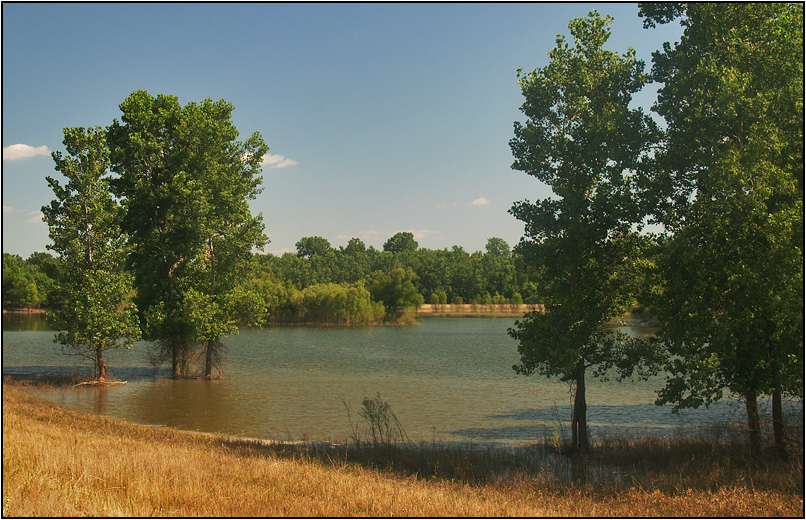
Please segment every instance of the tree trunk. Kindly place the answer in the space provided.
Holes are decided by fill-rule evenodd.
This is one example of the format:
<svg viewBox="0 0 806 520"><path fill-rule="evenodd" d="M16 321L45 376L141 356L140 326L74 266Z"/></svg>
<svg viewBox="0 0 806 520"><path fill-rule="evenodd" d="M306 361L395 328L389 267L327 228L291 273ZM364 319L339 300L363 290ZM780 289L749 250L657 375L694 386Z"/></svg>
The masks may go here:
<svg viewBox="0 0 806 520"><path fill-rule="evenodd" d="M98 346L95 353L95 368L97 376L97 381L104 382L106 379L108 374L107 371L107 367L103 359L103 351L102 347Z"/></svg>
<svg viewBox="0 0 806 520"><path fill-rule="evenodd" d="M578 442L577 428L578 420L577 412L576 407L576 395L575 400L574 407L572 411L571 436L571 450L573 451L577 450Z"/></svg>
<svg viewBox="0 0 806 520"><path fill-rule="evenodd" d="M182 366L182 354L180 342L175 340L170 341L170 345L172 356L172 376L175 378L179 378L182 374L181 370Z"/></svg>
<svg viewBox="0 0 806 520"><path fill-rule="evenodd" d="M576 393L574 403L572 426L572 448L577 451L583 454L587 453L589 449L589 440L587 434L586 403L585 368L584 361L580 360L577 365L576 370Z"/></svg>
<svg viewBox="0 0 806 520"><path fill-rule="evenodd" d="M205 379L211 379L213 360L214 351L216 347L216 342L212 340L208 340L206 344L205 361L205 368L204 375Z"/></svg>
<svg viewBox="0 0 806 520"><path fill-rule="evenodd" d="M776 452L780 457L785 459L787 455L785 422L783 418L781 378L780 369L780 362L776 354L772 359L771 368L772 372L771 376L773 388L772 399L772 413L774 437L774 447Z"/></svg>
<svg viewBox="0 0 806 520"><path fill-rule="evenodd" d="M209 340L206 342L204 379L210 379L212 374L212 370L214 351L217 345L215 340ZM211 298L215 295L216 281L216 274L215 255L213 237L209 237L209 257L211 268L211 275L210 290L209 294Z"/></svg>
<svg viewBox="0 0 806 520"><path fill-rule="evenodd" d="M757 402L757 397L756 393L752 391L748 391L745 396L746 402L746 407L748 419L748 429L749 435L751 456L755 458L760 458L761 454L761 441L760 420Z"/></svg>
<svg viewBox="0 0 806 520"><path fill-rule="evenodd" d="M181 346L181 353L180 357L181 361L181 375L185 377L189 376L190 352L190 347L188 343L183 341L184 342L180 342Z"/></svg>
<svg viewBox="0 0 806 520"><path fill-rule="evenodd" d="M214 238L210 237L209 242L209 257L211 264L211 283L210 294L212 297L215 293L216 278L215 255L214 248L213 239Z"/></svg>

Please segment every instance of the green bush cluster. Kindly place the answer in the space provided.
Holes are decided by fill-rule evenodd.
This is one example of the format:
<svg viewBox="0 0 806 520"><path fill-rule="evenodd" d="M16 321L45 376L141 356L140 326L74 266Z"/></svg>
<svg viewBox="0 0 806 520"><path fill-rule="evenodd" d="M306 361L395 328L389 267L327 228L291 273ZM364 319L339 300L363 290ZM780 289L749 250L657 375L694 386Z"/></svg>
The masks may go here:
<svg viewBox="0 0 806 520"><path fill-rule="evenodd" d="M58 275L59 266L58 260L48 253L34 253L25 261L19 256L3 252L2 271L2 293L3 307L20 308L38 308L42 306L52 305L58 301L58 287L55 279Z"/></svg>

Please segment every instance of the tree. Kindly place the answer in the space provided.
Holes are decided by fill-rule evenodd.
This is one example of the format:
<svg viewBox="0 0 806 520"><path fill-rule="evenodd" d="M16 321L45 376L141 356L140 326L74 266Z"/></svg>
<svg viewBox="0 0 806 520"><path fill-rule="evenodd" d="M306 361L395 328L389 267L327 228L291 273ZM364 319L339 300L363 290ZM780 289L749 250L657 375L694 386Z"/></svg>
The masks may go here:
<svg viewBox="0 0 806 520"><path fill-rule="evenodd" d="M414 235L409 232L398 232L386 241L383 246L383 251L387 252L398 253L408 251L416 251L418 247L418 243L414 239Z"/></svg>
<svg viewBox="0 0 806 520"><path fill-rule="evenodd" d="M662 291L655 303L662 325L658 337L672 358L666 370L671 373L657 403L675 403L675 409L700 406L721 399L724 389L745 399L751 452L757 456L762 448L757 397L772 394L775 447L784 455L786 438L780 396L787 391L802 396L803 348L803 58L803 8L802 4L750 3L745 4L640 4L646 27L666 23L683 14L684 33L679 43L653 55L653 76L663 84L654 110L664 118L668 126L653 182L657 189L655 214L670 236L659 262Z"/></svg>
<svg viewBox="0 0 806 520"><path fill-rule="evenodd" d="M547 67L526 74L518 70L519 81L525 100L521 108L528 121L515 124L515 137L509 142L516 162L512 165L552 187L554 196L535 203L517 201L509 211L525 224L525 234L515 251L527 262L540 267L546 314L532 312L517 322L510 334L519 341L520 364L513 367L518 373L557 376L576 385L572 424L572 449L588 451L585 375L588 368L596 367L595 375L600 375L614 364L622 364L622 376L631 375L633 367L623 363L634 343L623 335L601 331L601 324L623 313L636 292L637 266L645 240L632 230L643 218L637 194L637 173L653 139L653 123L640 109L630 109L631 96L645 85L648 79L632 48L622 55L602 48L609 38L611 17L602 18L594 10L588 17L570 21L569 28L575 44L571 48L562 36L558 36Z"/></svg>
<svg viewBox="0 0 806 520"><path fill-rule="evenodd" d="M262 300L239 286L251 278L245 275L253 247L261 247L266 243L261 216L252 217L247 202L260 192L260 162L268 148L257 132L243 142L237 141L238 133L231 120L232 105L224 100L214 102L208 99L182 107L175 96L158 95L155 99L144 91L136 91L121 104L122 122L114 121L109 130L112 169L120 175L113 186L125 209L122 229L130 235L129 263L134 271L138 303L144 319L144 333L150 339L160 340L171 353L172 372L175 377L186 375L193 347L204 344L205 376L209 377L214 350L218 348L220 336L238 331L232 308L243 309L246 301L256 305ZM237 295L244 298L240 303L233 299Z"/></svg>
<svg viewBox="0 0 806 520"><path fill-rule="evenodd" d="M46 252L33 252L25 261L26 266L32 271L32 276L36 284L38 293L44 298L44 303L49 306L53 306L59 303L62 299L57 281L61 278L61 260Z"/></svg>
<svg viewBox="0 0 806 520"><path fill-rule="evenodd" d="M54 316L58 332L54 341L61 343L72 353L90 359L93 363L95 375L99 381L105 381L108 374L103 352L113 348L130 348L140 335L136 309L128 302L132 289L128 276L120 270L124 243L119 226L121 211L110 191L108 172L109 158L105 131L98 127L88 129L72 128L64 130L64 141L69 157L54 151L55 168L67 178L68 182L64 187L54 178L46 177L56 196L50 205L42 208L53 245L47 247L61 255L63 265L62 286L66 300L60 313Z"/></svg>
<svg viewBox="0 0 806 520"><path fill-rule="evenodd" d="M348 245L344 249L344 253L352 256L357 255L361 255L366 253L366 247L363 241L357 238L352 238L348 241Z"/></svg>
<svg viewBox="0 0 806 520"><path fill-rule="evenodd" d="M200 274L190 279L198 281L195 295L204 300L201 308L209 311L198 314L204 319L196 325L196 340L204 344L204 377L209 378L221 344L220 337L238 332L238 320L253 324L264 312L257 295L247 290L245 283L248 279L252 247L262 248L267 242L263 230L262 215L252 216L247 202L261 192L260 161L268 149L259 134L254 134L243 143L236 141L239 133L231 121L232 104L222 100L214 102L208 98L198 104L190 103L184 108L181 138L186 146L192 150L184 164L189 172L189 183L194 187L199 205L199 225L200 237L205 243L196 264Z"/></svg>
<svg viewBox="0 0 806 520"><path fill-rule="evenodd" d="M60 277L60 265L58 260L48 253L33 252L25 262L17 255L3 253L2 297L4 307L7 303L13 307L39 308L42 304L52 305L59 301L59 293L57 281Z"/></svg>
<svg viewBox="0 0 806 520"><path fill-rule="evenodd" d="M311 258L315 255L322 255L333 249L330 243L327 239L317 236L312 237L302 237L295 245L297 252L297 256L301 258Z"/></svg>
<svg viewBox="0 0 806 520"><path fill-rule="evenodd" d="M12 255L8 253L3 253L2 274L2 296L5 307L6 302L15 307L22 307L35 308L45 302L44 290L37 281L37 272L17 255Z"/></svg>
<svg viewBox="0 0 806 520"><path fill-rule="evenodd" d="M505 240L496 237L488 238L485 248L487 254L493 256L509 258L511 255L511 250L509 246Z"/></svg>
<svg viewBox="0 0 806 520"><path fill-rule="evenodd" d="M374 300L382 302L386 309L387 319L400 321L403 316L404 309L412 307L416 308L422 306L424 299L419 293L413 283L417 278L415 273L411 270L398 267L387 273L378 270L372 274L372 279L368 290Z"/></svg>

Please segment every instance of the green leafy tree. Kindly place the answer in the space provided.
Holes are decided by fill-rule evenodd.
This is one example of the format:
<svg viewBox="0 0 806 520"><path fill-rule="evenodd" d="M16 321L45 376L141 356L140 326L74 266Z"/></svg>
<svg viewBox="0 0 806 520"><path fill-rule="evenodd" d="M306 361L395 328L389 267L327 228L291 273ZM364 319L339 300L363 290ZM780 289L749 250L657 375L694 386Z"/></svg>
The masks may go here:
<svg viewBox="0 0 806 520"><path fill-rule="evenodd" d="M304 258L311 258L316 255L324 255L332 249L330 242L326 239L318 236L312 237L302 237L295 245L297 252L297 256Z"/></svg>
<svg viewBox="0 0 806 520"><path fill-rule="evenodd" d="M38 292L43 295L45 305L50 306L55 306L63 299L59 287L58 281L61 277L61 259L53 256L52 254L45 252L33 252L25 261L26 266L28 266L36 283Z"/></svg>
<svg viewBox="0 0 806 520"><path fill-rule="evenodd" d="M511 256L511 250L509 246L505 240L496 237L488 238L485 248L487 254L492 256L508 258Z"/></svg>
<svg viewBox="0 0 806 520"><path fill-rule="evenodd" d="M397 253L408 251L416 251L418 247L418 243L414 239L414 235L409 232L398 232L386 241L383 246L383 251Z"/></svg>
<svg viewBox="0 0 806 520"><path fill-rule="evenodd" d="M266 243L261 216L252 217L247 203L261 191L260 162L268 148L257 132L241 143L231 119L232 105L224 100L214 102L208 99L182 107L175 96L159 95L155 98L143 90L131 94L120 106L122 113L121 122L115 120L109 130L112 167L119 175L113 186L125 209L122 228L130 237L129 262L134 271L138 304L142 313L146 338L160 340L171 353L172 372L175 377L187 375L194 346L203 345L205 376L210 376L215 351L220 345L219 337L237 331L233 308L244 309L245 302L258 303L262 300L240 286L252 277L246 275L253 247L261 247ZM240 304L233 299L236 294L245 298Z"/></svg>
<svg viewBox="0 0 806 520"><path fill-rule="evenodd" d="M46 299L42 284L38 282L37 270L29 265L18 256L3 252L2 279L2 296L5 307L6 303L14 307L38 308Z"/></svg>
<svg viewBox="0 0 806 520"><path fill-rule="evenodd" d="M803 164L803 5L778 3L698 4L640 4L646 27L668 22L681 15L684 33L679 42L653 55L655 79L663 83L655 109L665 120L668 126L653 182L658 204L655 212L671 236L658 261L662 286L655 304L662 324L658 337L671 357L667 384L659 393L658 403L675 403L675 409L705 405L722 398L725 390L745 400L751 451L758 456L762 447L757 397L772 394L775 447L784 454L786 440L781 401L783 392L803 396Z"/></svg>
<svg viewBox="0 0 806 520"><path fill-rule="evenodd" d="M98 381L106 381L108 370L104 358L104 351L115 348L130 348L140 335L136 309L129 303L132 287L129 278L121 270L124 242L119 226L121 211L111 193L108 174L109 156L105 130L96 128L72 128L64 130L64 144L69 155L64 157L61 152L53 152L56 170L61 172L68 181L63 187L55 178L46 177L56 196L50 205L42 208L53 245L47 247L61 255L63 268L61 282L65 297L62 309L55 317L58 333L55 339L71 353L85 357L92 361Z"/></svg>
<svg viewBox="0 0 806 520"><path fill-rule="evenodd" d="M585 374L593 366L595 376L616 364L623 368L622 376L631 375L633 367L624 363L634 343L623 335L601 331L601 324L624 313L636 290L636 272L644 240L632 230L644 218L637 198L637 173L653 139L652 120L639 109L629 108L633 94L643 88L648 79L632 48L622 55L603 48L609 37L611 17L602 18L594 10L588 17L570 21L569 28L575 44L571 46L559 35L555 47L549 54L550 62L545 68L518 75L525 101L521 108L528 121L515 124L515 137L509 142L515 159L513 166L550 186L555 196L533 203L525 201L515 203L510 212L525 224L525 235L516 249L523 260L540 268L546 313L529 313L509 333L519 341L520 364L513 368L524 375L536 372L576 384L572 423L572 449L588 451Z"/></svg>
<svg viewBox="0 0 806 520"><path fill-rule="evenodd" d="M423 305L424 299L414 286L414 282L417 278L416 274L411 270L398 267L388 273L377 271L373 273L369 289L372 298L376 301L382 302L386 310L387 319L391 321L399 321L406 318L404 310L408 308L417 308Z"/></svg>
<svg viewBox="0 0 806 520"><path fill-rule="evenodd" d="M344 253L350 255L361 255L366 253L366 246L363 241L357 238L352 238L348 241L348 245L344 249Z"/></svg>

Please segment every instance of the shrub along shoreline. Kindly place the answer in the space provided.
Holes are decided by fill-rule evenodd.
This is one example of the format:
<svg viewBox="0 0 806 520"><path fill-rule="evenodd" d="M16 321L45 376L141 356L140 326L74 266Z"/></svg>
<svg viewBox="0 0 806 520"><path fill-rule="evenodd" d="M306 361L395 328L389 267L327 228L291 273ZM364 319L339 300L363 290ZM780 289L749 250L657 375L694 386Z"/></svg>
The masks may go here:
<svg viewBox="0 0 806 520"><path fill-rule="evenodd" d="M30 395L22 385L3 382L3 516L565 516L803 516L803 466L797 456L791 462L746 460L738 446L691 439L605 440L591 452L590 464L599 464L600 472L586 472L587 479L570 478L581 459L554 456L536 470L527 462L550 449L540 444L517 453L435 445L323 446L259 442L134 424L70 410ZM617 460L622 460L619 482L595 476L611 473Z"/></svg>

